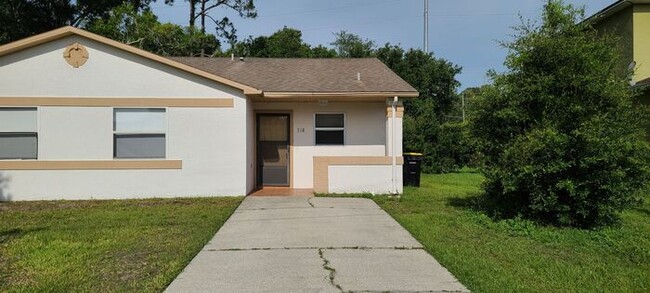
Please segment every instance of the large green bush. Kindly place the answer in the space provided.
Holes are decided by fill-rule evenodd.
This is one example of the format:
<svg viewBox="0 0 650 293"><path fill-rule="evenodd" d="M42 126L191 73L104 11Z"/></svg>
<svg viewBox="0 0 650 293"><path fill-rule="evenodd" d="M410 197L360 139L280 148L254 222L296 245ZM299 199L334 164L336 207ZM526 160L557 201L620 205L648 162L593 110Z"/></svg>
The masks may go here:
<svg viewBox="0 0 650 293"><path fill-rule="evenodd" d="M549 223L585 227L611 223L621 210L632 206L643 199L643 190L649 180L650 149L644 139L642 107L633 103L633 94L627 81L627 75L619 70L621 62L614 37L598 35L588 22L579 22L583 17L583 10L564 5L562 1L552 0L544 7L543 22L539 25L525 23L516 29L515 41L504 44L510 51L505 63L509 71L502 74L491 74L494 84L484 90L472 118L472 132L480 140L482 152L485 156L486 197L496 203L502 216L526 216Z"/></svg>

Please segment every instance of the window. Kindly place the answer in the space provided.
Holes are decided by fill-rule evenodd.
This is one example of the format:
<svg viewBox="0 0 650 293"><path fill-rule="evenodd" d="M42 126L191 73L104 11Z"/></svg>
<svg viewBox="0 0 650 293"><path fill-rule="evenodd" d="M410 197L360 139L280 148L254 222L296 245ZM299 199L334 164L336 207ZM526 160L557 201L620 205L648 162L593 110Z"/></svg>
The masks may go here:
<svg viewBox="0 0 650 293"><path fill-rule="evenodd" d="M37 135L37 112L36 108L0 108L0 159L37 159L37 146L38 142Z"/></svg>
<svg viewBox="0 0 650 293"><path fill-rule="evenodd" d="M166 153L165 122L165 109L150 109L152 108L136 109L114 109L114 158L165 158Z"/></svg>
<svg viewBox="0 0 650 293"><path fill-rule="evenodd" d="M344 114L341 113L337 114L315 114L315 145L343 145L345 140L345 127L344 129L345 118Z"/></svg>

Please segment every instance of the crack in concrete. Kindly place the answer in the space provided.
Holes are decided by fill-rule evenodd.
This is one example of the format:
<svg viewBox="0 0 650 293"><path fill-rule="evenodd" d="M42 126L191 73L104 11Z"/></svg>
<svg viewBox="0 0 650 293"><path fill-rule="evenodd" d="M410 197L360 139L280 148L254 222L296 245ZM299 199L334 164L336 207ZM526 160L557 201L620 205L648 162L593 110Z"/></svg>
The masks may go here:
<svg viewBox="0 0 650 293"><path fill-rule="evenodd" d="M355 246L351 246L347 247L343 246L341 247L280 247L240 248L209 249L205 249L204 251L259 251L282 250L320 250L324 249L331 250L423 250L423 247L407 247L403 246L389 247L377 247Z"/></svg>
<svg viewBox="0 0 650 293"><path fill-rule="evenodd" d="M308 204L313 208L315 208L314 204L311 202L311 198L312 199L315 197L311 197L307 199Z"/></svg>
<svg viewBox="0 0 650 293"><path fill-rule="evenodd" d="M324 250L321 248L319 248L318 251L319 256L323 262L323 268L329 272L329 281L331 285L335 287L341 292L345 292L341 286L335 282L336 270L332 267L330 265L330 261L325 258L324 254Z"/></svg>

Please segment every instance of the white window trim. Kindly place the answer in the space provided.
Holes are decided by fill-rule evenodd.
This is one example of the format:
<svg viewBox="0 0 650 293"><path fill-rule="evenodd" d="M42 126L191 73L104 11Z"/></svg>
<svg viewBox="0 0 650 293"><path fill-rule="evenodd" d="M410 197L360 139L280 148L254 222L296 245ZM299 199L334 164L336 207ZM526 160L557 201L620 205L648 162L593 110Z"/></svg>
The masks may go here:
<svg viewBox="0 0 650 293"><path fill-rule="evenodd" d="M14 131L8 132L2 131L1 133L9 133L7 134L15 133L13 134L22 133L36 133L36 158L22 159L4 159L0 158L0 161L37 161L41 156L40 151L41 153L40 142L40 117L41 111L39 106L0 106L0 108L23 109L35 109L36 113L36 132L26 131Z"/></svg>
<svg viewBox="0 0 650 293"><path fill-rule="evenodd" d="M168 119L169 107L113 107L112 110L113 116L112 123L113 133L111 141L112 141L112 154L113 160L159 160L168 158L168 152L169 146L168 141L168 127L169 129ZM120 158L116 157L116 148L115 141L116 135L145 135L160 134L164 135L165 143L165 152L164 157L160 158ZM115 128L115 111L120 109L160 109L164 110L164 129L161 131L116 131Z"/></svg>
<svg viewBox="0 0 650 293"><path fill-rule="evenodd" d="M315 112L313 116L313 145L321 147L336 147L345 146L347 141L346 136L347 138L347 132L346 128L347 124L347 116L345 112ZM316 144L316 131L339 131L343 130L343 144ZM319 114L343 114L343 127L316 127L316 116Z"/></svg>

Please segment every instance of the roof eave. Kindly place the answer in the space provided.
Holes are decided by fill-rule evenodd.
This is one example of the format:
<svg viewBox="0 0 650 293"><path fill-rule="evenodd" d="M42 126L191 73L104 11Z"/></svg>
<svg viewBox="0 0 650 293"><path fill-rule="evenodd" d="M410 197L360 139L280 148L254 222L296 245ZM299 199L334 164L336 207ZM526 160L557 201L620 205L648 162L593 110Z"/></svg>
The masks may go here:
<svg viewBox="0 0 650 293"><path fill-rule="evenodd" d="M419 96L419 92L415 91L403 92L273 92L263 92L263 98L282 98L311 97L332 98L343 97L347 98L354 97L372 97L391 98L396 96L403 98L415 98Z"/></svg>
<svg viewBox="0 0 650 293"><path fill-rule="evenodd" d="M6 55L26 49L55 40L63 38L72 35L78 35L86 38L139 56L148 59L164 64L189 73L241 90L247 95L258 95L262 93L261 90L234 81L184 64L149 52L90 32L70 26L60 28L0 46L0 57Z"/></svg>
<svg viewBox="0 0 650 293"><path fill-rule="evenodd" d="M636 3L635 1L625 0L619 0L615 2L595 13L591 16L586 18L584 21L589 22L597 23L601 20L607 18L616 13Z"/></svg>

